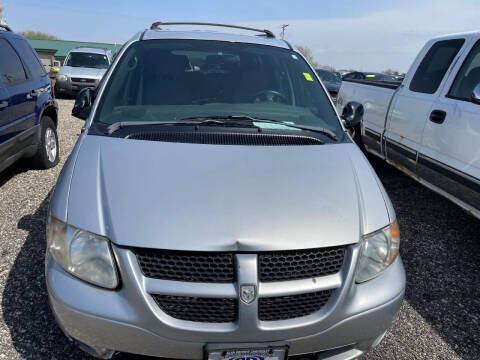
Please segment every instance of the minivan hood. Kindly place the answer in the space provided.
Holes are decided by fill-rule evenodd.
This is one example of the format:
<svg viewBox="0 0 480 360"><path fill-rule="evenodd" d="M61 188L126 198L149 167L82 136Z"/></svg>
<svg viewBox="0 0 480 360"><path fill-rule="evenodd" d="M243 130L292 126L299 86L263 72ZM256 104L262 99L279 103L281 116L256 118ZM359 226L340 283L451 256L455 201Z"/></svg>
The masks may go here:
<svg viewBox="0 0 480 360"><path fill-rule="evenodd" d="M313 146L240 146L173 143L123 139L89 135L84 137L75 165L68 203L67 221L71 225L106 236L119 245L153 248L207 251L249 251L284 250L344 245L358 242L362 235L379 229L389 224L390 220L383 189L367 161L355 145L350 143Z"/></svg>
<svg viewBox="0 0 480 360"><path fill-rule="evenodd" d="M62 66L58 73L59 74L65 75L71 77L80 77L100 79L105 73L107 69L86 68L80 67Z"/></svg>

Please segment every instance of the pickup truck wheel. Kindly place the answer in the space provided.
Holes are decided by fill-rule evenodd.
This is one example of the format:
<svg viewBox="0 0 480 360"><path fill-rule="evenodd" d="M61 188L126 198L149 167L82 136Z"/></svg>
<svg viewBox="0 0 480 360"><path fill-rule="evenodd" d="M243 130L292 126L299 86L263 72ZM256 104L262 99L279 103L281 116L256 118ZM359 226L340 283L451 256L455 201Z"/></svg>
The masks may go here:
<svg viewBox="0 0 480 360"><path fill-rule="evenodd" d="M52 119L48 116L44 116L41 120L40 125L40 139L39 139L37 152L32 159L32 164L35 168L40 169L47 169L53 167L58 163L59 159L59 151L58 138L56 128Z"/></svg>

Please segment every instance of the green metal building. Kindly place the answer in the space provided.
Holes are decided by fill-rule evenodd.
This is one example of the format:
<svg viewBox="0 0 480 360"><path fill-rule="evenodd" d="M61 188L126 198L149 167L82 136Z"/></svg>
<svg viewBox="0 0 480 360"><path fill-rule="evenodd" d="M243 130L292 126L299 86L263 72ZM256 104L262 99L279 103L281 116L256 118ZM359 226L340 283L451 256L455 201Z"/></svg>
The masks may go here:
<svg viewBox="0 0 480 360"><path fill-rule="evenodd" d="M57 60L62 64L69 51L78 47L84 47L105 48L110 50L113 54L121 48L122 44L101 43L91 42L72 41L60 40L48 40L28 39L32 47L35 49L39 56L47 71L50 72L50 69L53 65L53 61Z"/></svg>

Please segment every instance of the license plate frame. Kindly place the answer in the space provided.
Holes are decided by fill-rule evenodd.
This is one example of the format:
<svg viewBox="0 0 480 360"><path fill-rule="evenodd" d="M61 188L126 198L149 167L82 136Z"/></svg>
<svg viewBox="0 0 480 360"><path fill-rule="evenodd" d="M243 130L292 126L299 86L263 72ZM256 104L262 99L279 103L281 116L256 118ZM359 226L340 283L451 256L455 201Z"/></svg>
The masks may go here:
<svg viewBox="0 0 480 360"><path fill-rule="evenodd" d="M223 348L217 346L211 347L207 347L205 353L205 360L287 360L288 356L288 347L286 346L251 344L252 345L238 344L239 345L229 344Z"/></svg>

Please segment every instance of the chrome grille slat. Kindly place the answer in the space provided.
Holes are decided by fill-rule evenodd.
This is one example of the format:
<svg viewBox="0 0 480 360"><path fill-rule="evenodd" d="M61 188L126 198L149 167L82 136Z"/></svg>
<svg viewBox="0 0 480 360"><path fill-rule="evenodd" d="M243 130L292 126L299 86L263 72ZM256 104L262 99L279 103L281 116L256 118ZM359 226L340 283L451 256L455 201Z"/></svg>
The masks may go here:
<svg viewBox="0 0 480 360"><path fill-rule="evenodd" d="M95 79L81 78L71 78L72 82L77 83L87 83L92 84L90 83L95 83L96 80Z"/></svg>

